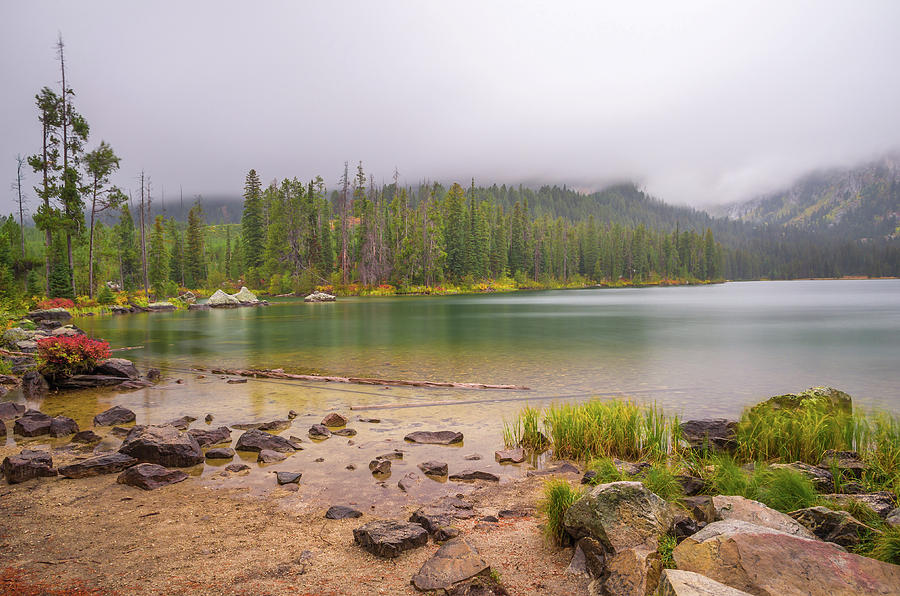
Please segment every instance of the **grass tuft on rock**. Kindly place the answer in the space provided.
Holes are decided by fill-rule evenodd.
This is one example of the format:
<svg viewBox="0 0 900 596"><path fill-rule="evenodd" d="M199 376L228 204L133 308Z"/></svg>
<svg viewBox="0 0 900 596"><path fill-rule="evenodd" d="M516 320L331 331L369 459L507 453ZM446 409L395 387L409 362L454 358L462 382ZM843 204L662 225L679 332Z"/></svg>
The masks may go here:
<svg viewBox="0 0 900 596"><path fill-rule="evenodd" d="M548 541L557 546L563 545L568 542L564 526L564 519L567 509L583 496L581 490L574 487L565 479L550 479L545 482L543 488L543 498L539 507L540 512L546 517L546 523L544 527L544 534Z"/></svg>
<svg viewBox="0 0 900 596"><path fill-rule="evenodd" d="M871 552L871 556L882 561L894 564L900 565L900 528L890 528L885 530L874 538L874 545Z"/></svg>

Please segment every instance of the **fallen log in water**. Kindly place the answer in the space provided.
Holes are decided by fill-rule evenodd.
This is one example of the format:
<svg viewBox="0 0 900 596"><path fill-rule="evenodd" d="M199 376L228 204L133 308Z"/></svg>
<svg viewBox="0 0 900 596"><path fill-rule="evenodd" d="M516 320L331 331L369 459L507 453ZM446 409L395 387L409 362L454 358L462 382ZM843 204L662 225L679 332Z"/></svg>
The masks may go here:
<svg viewBox="0 0 900 596"><path fill-rule="evenodd" d="M400 386L435 388L477 389L494 390L530 390L528 386L487 384L479 383L443 382L408 380L395 380L359 377L347 377L297 374L287 373L282 369L213 369L211 374L227 374L248 377L342 383L367 385Z"/></svg>

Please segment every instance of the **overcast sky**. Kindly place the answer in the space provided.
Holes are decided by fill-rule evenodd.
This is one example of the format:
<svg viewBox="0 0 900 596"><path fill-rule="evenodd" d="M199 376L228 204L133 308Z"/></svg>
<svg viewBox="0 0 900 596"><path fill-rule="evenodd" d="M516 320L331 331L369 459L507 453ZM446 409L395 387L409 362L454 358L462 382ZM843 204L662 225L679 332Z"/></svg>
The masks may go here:
<svg viewBox="0 0 900 596"><path fill-rule="evenodd" d="M548 181L587 189L630 178L667 202L703 205L732 201L777 188L813 168L856 163L900 146L900 5L898 1L651 2L205 2L54 2L15 0L0 4L0 162L3 181L15 179L15 154L37 152L41 140L33 96L44 85L59 86L54 44L59 31L66 42L67 77L77 94L76 106L91 124L90 148L106 139L123 159L118 184L132 188L142 168L152 177L155 195L176 196L181 185L186 196L240 194L245 171L255 167L264 179L321 175L335 188L345 160L359 161L380 180L389 180L396 165L406 184L426 179L537 184ZM14 195L3 186L0 209L10 211ZM29 188L38 178L29 172Z"/></svg>

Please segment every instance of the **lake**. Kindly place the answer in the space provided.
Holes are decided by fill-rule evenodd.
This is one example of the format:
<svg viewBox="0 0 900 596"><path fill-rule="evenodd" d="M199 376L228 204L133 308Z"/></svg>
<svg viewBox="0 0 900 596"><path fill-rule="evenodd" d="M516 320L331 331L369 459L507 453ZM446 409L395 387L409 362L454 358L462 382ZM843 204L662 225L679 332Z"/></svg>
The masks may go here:
<svg viewBox="0 0 900 596"><path fill-rule="evenodd" d="M108 340L113 347L144 346L118 355L134 359L140 368L160 367L166 378L159 386L130 392L88 391L49 397L40 405L46 413L71 415L85 428L94 414L117 403L135 410L139 423L160 423L186 414L200 418L212 412L215 425L284 418L291 408L301 414L284 436L303 436L309 447L273 469L287 469L303 460L304 478L319 478L318 491L334 485L334 471L352 463L358 470L344 473L372 499L387 490L375 488L366 466L369 458L395 445L416 451L418 458L442 458L454 468L477 465L518 475L518 469L494 463L493 450L500 448L503 419L512 419L522 405L625 395L659 405L684 417L737 416L744 407L776 394L797 391L813 385L830 385L850 393L858 405L900 412L900 280L753 282L684 287L574 290L462 296L340 299L334 303L277 302L268 307L82 318L74 322L91 335ZM516 392L401 388L250 379L247 384L228 384L217 375L191 368L283 368L289 372L526 385L532 390ZM352 414L383 419L379 424L350 423L361 434L346 448L347 439L335 437L319 444L310 444L305 430L333 408L350 415L349 406L380 406L389 404L418 407L361 410ZM435 428L459 429L467 435L463 448L406 445L401 439L408 431ZM416 460L395 466L396 473L414 470ZM461 405L426 406L427 401L464 401ZM483 455L482 462L466 462L464 455ZM217 466L205 465L203 475L214 473Z"/></svg>

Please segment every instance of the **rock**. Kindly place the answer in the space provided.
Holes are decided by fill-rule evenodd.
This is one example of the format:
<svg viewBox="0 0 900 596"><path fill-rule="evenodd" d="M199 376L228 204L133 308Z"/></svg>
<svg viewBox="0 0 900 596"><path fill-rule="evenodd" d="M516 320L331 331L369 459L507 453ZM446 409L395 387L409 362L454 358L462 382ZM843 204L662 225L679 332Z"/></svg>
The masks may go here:
<svg viewBox="0 0 900 596"><path fill-rule="evenodd" d="M598 485L569 508L564 517L565 530L574 538L590 537L599 541L607 553L615 554L633 547L644 546L655 550L658 543L658 536L668 531L672 524L672 515L665 501L647 489L640 482L623 481Z"/></svg>
<svg viewBox="0 0 900 596"><path fill-rule="evenodd" d="M223 308L236 307L241 305L240 301L233 296L226 293L220 289L217 289L215 293L207 299L207 305L212 308Z"/></svg>
<svg viewBox="0 0 900 596"><path fill-rule="evenodd" d="M368 523L353 530L355 542L369 552L377 556L393 558L398 556L401 552L423 546L427 543L428 534L424 528L418 524L394 520L381 520Z"/></svg>
<svg viewBox="0 0 900 596"><path fill-rule="evenodd" d="M249 381L245 378L235 378L231 379L227 379L226 383L231 384L243 384L248 382Z"/></svg>
<svg viewBox="0 0 900 596"><path fill-rule="evenodd" d="M242 286L240 290L236 293L232 295L239 303L244 304L255 304L259 303L258 298L246 287Z"/></svg>
<svg viewBox="0 0 900 596"><path fill-rule="evenodd" d="M448 465L446 462L432 461L427 461L419 464L418 467L424 474L435 476L448 476Z"/></svg>
<svg viewBox="0 0 900 596"><path fill-rule="evenodd" d="M309 428L308 434L310 438L323 440L331 436L331 432L328 428L321 424L316 424Z"/></svg>
<svg viewBox="0 0 900 596"><path fill-rule="evenodd" d="M210 413L209 413L205 416L204 420L207 424L211 423L214 419L213 415Z"/></svg>
<svg viewBox="0 0 900 596"><path fill-rule="evenodd" d="M687 441L691 448L700 450L708 447L711 451L722 452L731 452L736 448L735 435L736 421L725 419L704 419L686 421L680 425L682 438Z"/></svg>
<svg viewBox="0 0 900 596"><path fill-rule="evenodd" d="M510 449L495 451L495 460L500 463L522 463L525 459L525 451L521 448L516 448Z"/></svg>
<svg viewBox="0 0 900 596"><path fill-rule="evenodd" d="M369 462L369 468L372 474L383 475L390 474L391 470L391 461L389 460L377 458Z"/></svg>
<svg viewBox="0 0 900 596"><path fill-rule="evenodd" d="M72 437L71 442L78 443L89 444L98 442L102 440L102 437L90 430L86 430L78 432Z"/></svg>
<svg viewBox="0 0 900 596"><path fill-rule="evenodd" d="M141 463L128 468L118 476L117 483L136 487L146 490L152 490L180 482L187 479L188 475L184 472L180 470L171 470L157 464L151 463Z"/></svg>
<svg viewBox="0 0 900 596"><path fill-rule="evenodd" d="M182 416L181 418L175 419L164 423L164 425L172 426L182 431L187 430L188 426L193 422L196 421L196 418L189 416Z"/></svg>
<svg viewBox="0 0 900 596"><path fill-rule="evenodd" d="M811 481L818 492L825 493L830 493L834 492L834 481L832 473L829 470L814 466L798 461L786 464L771 464L770 467L776 469L790 469L800 473Z"/></svg>
<svg viewBox="0 0 900 596"><path fill-rule="evenodd" d="M188 310L191 311L201 311L210 310L210 305L206 304L189 304L188 306Z"/></svg>
<svg viewBox="0 0 900 596"><path fill-rule="evenodd" d="M262 463L275 463L286 460L287 456L283 453L267 449L260 450L258 455L257 462Z"/></svg>
<svg viewBox="0 0 900 596"><path fill-rule="evenodd" d="M403 477L398 483L398 486L402 491L407 492L419 482L419 477L414 472L410 472Z"/></svg>
<svg viewBox="0 0 900 596"><path fill-rule="evenodd" d="M9 484L20 483L33 478L44 477L52 477L57 475L57 470L53 468L52 456L48 452L24 449L17 455L12 455L5 458L2 463L2 471Z"/></svg>
<svg viewBox="0 0 900 596"><path fill-rule="evenodd" d="M359 418L359 422L366 423L380 423L381 421L380 419L374 418Z"/></svg>
<svg viewBox="0 0 900 596"><path fill-rule="evenodd" d="M49 390L49 385L45 377L35 370L31 370L24 373L22 377L22 394L27 399L39 399L45 397Z"/></svg>
<svg viewBox="0 0 900 596"><path fill-rule="evenodd" d="M712 500L710 496L704 495L696 495L682 498L681 502L687 511L699 522L707 522L714 521L714 514L712 506Z"/></svg>
<svg viewBox="0 0 900 596"><path fill-rule="evenodd" d="M157 302L149 303L147 307L151 312L173 311L177 309L171 302L165 301L159 301Z"/></svg>
<svg viewBox="0 0 900 596"><path fill-rule="evenodd" d="M72 316L70 312L63 308L53 308L49 309L45 309L32 311L28 313L28 319L37 323L44 320L63 321L72 318Z"/></svg>
<svg viewBox="0 0 900 596"><path fill-rule="evenodd" d="M323 425L329 427L340 427L345 426L347 422L347 418L336 412L332 412L325 416L321 423Z"/></svg>
<svg viewBox="0 0 900 596"><path fill-rule="evenodd" d="M118 385L125 386L126 383L136 383L129 388L141 388L140 380L131 381L119 376L91 374L77 374L66 377L62 377L53 379L53 387L57 389L78 389L102 387L109 387Z"/></svg>
<svg viewBox="0 0 900 596"><path fill-rule="evenodd" d="M292 420L274 420L267 422L243 423L231 425L234 428L240 430L262 430L270 432L280 432L290 427L292 424Z"/></svg>
<svg viewBox="0 0 900 596"><path fill-rule="evenodd" d="M596 580L602 584L602 594L610 596L630 595L641 596L650 596L656 592L662 570L662 563L660 555L656 550L643 547L635 547L621 551L607 560L607 576L602 580Z"/></svg>
<svg viewBox="0 0 900 596"><path fill-rule="evenodd" d="M465 455L463 459L467 461L478 461L482 459L482 455L476 453Z"/></svg>
<svg viewBox="0 0 900 596"><path fill-rule="evenodd" d="M700 524L692 517L687 515L676 513L673 519L673 532L677 541L690 536L698 532L701 528Z"/></svg>
<svg viewBox="0 0 900 596"><path fill-rule="evenodd" d="M295 419L300 414L294 410L290 410L288 413L288 419L291 420Z"/></svg>
<svg viewBox="0 0 900 596"><path fill-rule="evenodd" d="M130 379L138 379L140 375L132 361L121 358L109 358L99 363L93 370L93 374L100 375L106 375Z"/></svg>
<svg viewBox="0 0 900 596"><path fill-rule="evenodd" d="M856 478L861 478L862 474L867 468L866 464L862 461L858 453L854 451L845 451L827 450L824 453L817 467L829 470L835 468Z"/></svg>
<svg viewBox="0 0 900 596"><path fill-rule="evenodd" d="M272 435L263 431L252 429L247 431L239 437L236 447L237 451L260 451L264 449L286 453L290 453L296 451L298 447L286 439L276 435Z"/></svg>
<svg viewBox="0 0 900 596"><path fill-rule="evenodd" d="M110 430L110 434L116 437L123 438L134 428L143 428L143 425L136 425L129 428L120 427L116 426Z"/></svg>
<svg viewBox="0 0 900 596"><path fill-rule="evenodd" d="M233 463L225 466L225 470L229 472L236 473L248 470L250 470L250 466L246 464L240 463Z"/></svg>
<svg viewBox="0 0 900 596"><path fill-rule="evenodd" d="M145 376L146 380L150 382L154 383L159 381L161 377L161 371L156 368L149 368Z"/></svg>
<svg viewBox="0 0 900 596"><path fill-rule="evenodd" d="M314 292L304 298L304 302L332 302L336 300L335 296L321 292Z"/></svg>
<svg viewBox="0 0 900 596"><path fill-rule="evenodd" d="M25 413L26 409L25 405L9 401L0 402L0 420L11 420L23 415Z"/></svg>
<svg viewBox="0 0 900 596"><path fill-rule="evenodd" d="M278 485L294 484L299 483L300 478L302 477L302 473L296 472L276 472L276 478Z"/></svg>
<svg viewBox="0 0 900 596"><path fill-rule="evenodd" d="M739 496L727 496L717 495L712 498L713 517L714 521L735 520L747 522L755 525L774 529L787 534L794 535L809 539L816 539L815 535L802 524L791 517L768 507L762 503Z"/></svg>
<svg viewBox="0 0 900 596"><path fill-rule="evenodd" d="M886 525L892 528L896 528L900 527L900 508L897 508L888 513L884 520Z"/></svg>
<svg viewBox="0 0 900 596"><path fill-rule="evenodd" d="M888 491L882 491L874 493L850 494L837 494L821 495L820 498L826 501L834 503L838 505L846 505L851 502L855 502L868 507L880 517L883 518L887 517L893 510L897 506L894 500L894 495Z"/></svg>
<svg viewBox="0 0 900 596"><path fill-rule="evenodd" d="M14 422L14 433L26 437L31 437L49 434L53 419L49 416L39 411L29 409L22 416Z"/></svg>
<svg viewBox="0 0 900 596"><path fill-rule="evenodd" d="M148 387L153 386L151 382L144 379L138 379L134 380L127 380L121 383L119 386L120 389L139 389Z"/></svg>
<svg viewBox="0 0 900 596"><path fill-rule="evenodd" d="M405 440L415 443L448 445L451 444L463 442L463 434L455 431L418 431L406 435Z"/></svg>
<svg viewBox="0 0 900 596"><path fill-rule="evenodd" d="M676 479L682 487L685 496L694 496L699 494L706 489L707 483L701 478L688 475L676 475Z"/></svg>
<svg viewBox="0 0 900 596"><path fill-rule="evenodd" d="M350 507L338 505L334 505L328 509L325 515L325 519L330 519L337 520L351 518L358 518L362 516L362 512L359 511Z"/></svg>
<svg viewBox="0 0 900 596"><path fill-rule="evenodd" d="M346 428L332 431L332 435L347 437L352 437L357 435L357 431L353 429Z"/></svg>
<svg viewBox="0 0 900 596"><path fill-rule="evenodd" d="M126 436L118 451L136 458L140 461L164 466L179 467L189 467L203 462L204 458L198 443L190 434L182 432L171 426L149 425L145 427L135 427Z"/></svg>
<svg viewBox="0 0 900 596"><path fill-rule="evenodd" d="M80 432L76 422L71 418L63 416L57 416L52 419L49 431L49 434L54 437L61 437Z"/></svg>
<svg viewBox="0 0 900 596"><path fill-rule="evenodd" d="M852 412L852 398L844 392L830 387L813 387L799 393L775 396L751 408L750 412L765 410L795 410L813 407L820 407L830 412L841 412L849 414Z"/></svg>
<svg viewBox="0 0 900 596"><path fill-rule="evenodd" d="M403 460L403 452L398 450L394 450L394 451L382 454L377 456L376 459L389 460Z"/></svg>
<svg viewBox="0 0 900 596"><path fill-rule="evenodd" d="M433 503L420 507L410 516L409 521L421 525L431 534L436 535L441 529L452 526L456 520L473 518L475 514L471 504L453 497L445 497Z"/></svg>
<svg viewBox="0 0 900 596"><path fill-rule="evenodd" d="M193 292L188 290L183 294L179 296L179 300L186 303L191 304L195 303L198 297Z"/></svg>
<svg viewBox="0 0 900 596"><path fill-rule="evenodd" d="M448 480L459 481L463 481L482 480L494 482L499 482L500 478L497 475L487 471L479 470L473 470L469 469L450 475Z"/></svg>
<svg viewBox="0 0 900 596"><path fill-rule="evenodd" d="M59 472L63 477L74 479L121 472L123 470L138 463L138 460L128 455L121 453L109 453L93 457L64 466L59 467Z"/></svg>
<svg viewBox="0 0 900 596"><path fill-rule="evenodd" d="M194 438L201 447L206 447L231 441L231 434L229 428L225 426L210 430L200 429L191 429L186 432Z"/></svg>
<svg viewBox="0 0 900 596"><path fill-rule="evenodd" d="M15 343L15 347L18 351L27 352L33 352L37 350L38 346L37 341L27 340L23 340Z"/></svg>
<svg viewBox="0 0 900 596"><path fill-rule="evenodd" d="M544 476L564 474L582 474L579 468L568 462L563 462L563 463L541 470L529 470L526 474L527 477L538 476Z"/></svg>
<svg viewBox="0 0 900 596"><path fill-rule="evenodd" d="M834 511L822 506L817 506L791 512L789 515L807 528L818 538L827 542L832 542L848 548L855 547L859 544L861 540L878 531L862 523L845 511Z"/></svg>
<svg viewBox="0 0 900 596"><path fill-rule="evenodd" d="M78 328L73 325L64 325L66 326L61 326L54 329L50 332L50 337L74 337L85 334L82 330Z"/></svg>
<svg viewBox="0 0 900 596"><path fill-rule="evenodd" d="M235 455L235 450L231 448L227 447L225 448L217 448L208 450L205 454L205 459L209 460L212 459L232 459Z"/></svg>
<svg viewBox="0 0 900 596"><path fill-rule="evenodd" d="M651 467L647 462L640 462L636 463L624 461L617 458L613 458L612 463L620 473L629 476L636 476L642 473Z"/></svg>
<svg viewBox="0 0 900 596"><path fill-rule="evenodd" d="M751 596L747 592L741 591L694 572L674 569L665 569L662 573L658 589L657 596Z"/></svg>
<svg viewBox="0 0 900 596"><path fill-rule="evenodd" d="M120 424L124 424L135 421L136 417L134 412L121 406L115 406L95 416L93 420L94 426L111 426Z"/></svg>
<svg viewBox="0 0 900 596"><path fill-rule="evenodd" d="M812 540L743 522L731 520L712 523L695 535L682 541L672 552L678 569L695 572L732 587L753 594L773 596L777 595L800 594L811 596L828 596L870 594L897 594L897 588L900 584L900 567L846 552L839 546L817 540Z"/></svg>
<svg viewBox="0 0 900 596"><path fill-rule="evenodd" d="M490 567L473 546L463 538L457 537L445 542L431 558L426 561L412 579L413 585L421 591L447 589L460 582L489 571Z"/></svg>

